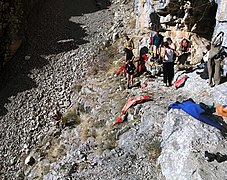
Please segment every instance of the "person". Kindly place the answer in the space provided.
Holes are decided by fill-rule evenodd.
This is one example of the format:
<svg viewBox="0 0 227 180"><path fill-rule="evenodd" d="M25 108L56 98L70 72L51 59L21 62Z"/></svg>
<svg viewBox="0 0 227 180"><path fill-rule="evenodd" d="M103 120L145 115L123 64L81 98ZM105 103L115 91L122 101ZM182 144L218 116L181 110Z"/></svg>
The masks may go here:
<svg viewBox="0 0 227 180"><path fill-rule="evenodd" d="M224 34L224 32L220 32L213 40L210 47L209 53L207 66L208 68L209 82L209 86L214 87L212 86L220 84L221 77L220 76L220 65L222 60L221 53L223 49L222 47L222 43ZM214 77L214 81L213 83L213 79Z"/></svg>
<svg viewBox="0 0 227 180"><path fill-rule="evenodd" d="M150 77L155 77L158 73L157 65L156 64L152 58L152 56L149 56L147 61L145 63L146 72L152 76Z"/></svg>
<svg viewBox="0 0 227 180"><path fill-rule="evenodd" d="M145 63L148 59L148 48L144 46L144 48L143 46L140 50L140 55L138 60L136 61L138 62L137 65L137 74L138 76L142 74L145 70Z"/></svg>
<svg viewBox="0 0 227 180"><path fill-rule="evenodd" d="M175 52L176 52L176 45L175 45L170 37L169 36L166 40L168 43L170 48ZM179 54L174 53L173 57L173 61L177 60L176 59L176 56Z"/></svg>
<svg viewBox="0 0 227 180"><path fill-rule="evenodd" d="M153 56L156 60L157 59L160 53L161 44L163 43L163 37L160 33L159 35L159 31L156 31L156 34L154 35L152 45L153 43Z"/></svg>
<svg viewBox="0 0 227 180"><path fill-rule="evenodd" d="M188 40L184 38L181 42L180 44L179 51L179 55L180 53L179 57L178 55L177 66L179 70L181 69L185 69L186 67L187 60L189 55L190 55L189 48L189 42Z"/></svg>
<svg viewBox="0 0 227 180"><path fill-rule="evenodd" d="M163 68L163 81L166 85L168 88L168 86L172 86L172 82L174 75L174 64L173 59L174 51L171 47L170 49L169 45L167 41L165 42L164 43L162 49Z"/></svg>
<svg viewBox="0 0 227 180"><path fill-rule="evenodd" d="M175 52L176 50L176 45L175 45L170 37L169 36L166 40L168 43L170 48L172 48Z"/></svg>
<svg viewBox="0 0 227 180"><path fill-rule="evenodd" d="M132 51L134 48L134 43L132 39L131 39L126 35L125 35L124 50L124 51L126 55L126 61L127 61L131 60L134 56L133 52Z"/></svg>
<svg viewBox="0 0 227 180"><path fill-rule="evenodd" d="M156 33L154 32L156 31L151 30L150 34L149 43L149 48L150 46L149 50L153 57L153 39Z"/></svg>
<svg viewBox="0 0 227 180"><path fill-rule="evenodd" d="M133 76L136 68L134 64L133 65L133 60L129 60L131 61L126 62L126 66L127 80L127 88L130 89L133 85Z"/></svg>

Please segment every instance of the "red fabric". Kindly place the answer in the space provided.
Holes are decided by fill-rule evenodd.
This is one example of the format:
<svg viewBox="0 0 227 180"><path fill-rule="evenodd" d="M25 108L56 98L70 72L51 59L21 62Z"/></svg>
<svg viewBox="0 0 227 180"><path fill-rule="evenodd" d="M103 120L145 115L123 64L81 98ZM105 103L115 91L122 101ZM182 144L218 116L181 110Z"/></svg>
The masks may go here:
<svg viewBox="0 0 227 180"><path fill-rule="evenodd" d="M189 76L185 75L183 76L179 79L175 81L173 85L174 85L175 88L178 88L184 85L185 82L188 77Z"/></svg>
<svg viewBox="0 0 227 180"><path fill-rule="evenodd" d="M140 56L146 61L150 58L146 55L148 54L144 54Z"/></svg>
<svg viewBox="0 0 227 180"><path fill-rule="evenodd" d="M125 77L126 75L126 65L122 65L124 66L121 66L117 72L114 74L118 75L123 71Z"/></svg>
<svg viewBox="0 0 227 180"><path fill-rule="evenodd" d="M149 41L149 45L152 45L153 43L153 37L150 37Z"/></svg>
<svg viewBox="0 0 227 180"><path fill-rule="evenodd" d="M138 62L137 73L141 73L143 69L143 65L145 64L145 60L146 61L150 58L146 55L148 54L142 54Z"/></svg>
<svg viewBox="0 0 227 180"><path fill-rule="evenodd" d="M151 80L149 77L144 83L145 84L142 84L140 89L143 91L153 93L153 91L152 90L148 90L146 89L147 85L147 82Z"/></svg>
<svg viewBox="0 0 227 180"><path fill-rule="evenodd" d="M123 121L122 116L120 116L114 123L112 126L116 125L116 124L124 122Z"/></svg>
<svg viewBox="0 0 227 180"><path fill-rule="evenodd" d="M121 116L114 122L112 126L117 125L115 124L121 123L123 122L122 115L126 113L129 108L133 105L147 101L151 99L152 98L148 95L144 96L136 96L132 98L128 99L124 107L123 107Z"/></svg>
<svg viewBox="0 0 227 180"><path fill-rule="evenodd" d="M137 73L140 73L142 70L142 60L139 60L138 62Z"/></svg>
<svg viewBox="0 0 227 180"><path fill-rule="evenodd" d="M144 96L136 96L129 99L127 101L125 105L122 110L122 114L125 114L128 109L133 105L144 102L145 101L149 100L152 98L148 95Z"/></svg>

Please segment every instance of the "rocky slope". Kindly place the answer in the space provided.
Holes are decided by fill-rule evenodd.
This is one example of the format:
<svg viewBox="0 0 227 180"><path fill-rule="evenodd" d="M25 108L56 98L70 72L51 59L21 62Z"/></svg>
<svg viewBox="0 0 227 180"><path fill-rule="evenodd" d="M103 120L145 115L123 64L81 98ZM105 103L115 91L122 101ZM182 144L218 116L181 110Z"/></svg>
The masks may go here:
<svg viewBox="0 0 227 180"><path fill-rule="evenodd" d="M98 5L93 2L87 2L90 7L77 3L83 9L73 6L75 2L67 1L68 2L59 1L58 3L46 2L40 10L40 19L33 22L29 28L28 35L28 42L4 70L1 79L1 131L1 175L13 178L20 168L20 163L24 163L22 159L17 158L24 155L26 149L30 149L43 140L43 138L56 129L55 125L51 117L55 109L59 109L63 113L70 107L71 103L72 88L75 82L77 82L81 79L85 78L85 74L92 68L91 64L97 64L98 60L95 56L106 44L102 44L112 35L112 28L111 20L113 17L113 12L105 8L109 5L104 1ZM109 61L104 57L100 63L100 67ZM64 8L71 8L67 13ZM99 64L95 67L99 70Z"/></svg>
<svg viewBox="0 0 227 180"><path fill-rule="evenodd" d="M1 125L1 150L0 168L1 177L12 179L165 179L204 179L208 177L221 179L225 177L224 165L216 162L206 162L204 155L204 151L225 153L225 141L217 130L207 125L200 123L179 110L166 111L170 103L184 100L190 97L199 102L221 104L226 104L226 83L212 88L194 72L190 74L185 86L177 90L165 87L161 77L148 79L147 74L136 78L135 84L141 84L147 80L147 89L153 91L145 92L136 86L130 90L125 89L125 77L113 77L114 72L121 64L122 56L122 41L117 39L125 32L134 37L136 42L141 38L140 33L146 30L140 23L146 24L148 10L143 9L152 5L142 4L142 1L112 1L112 5L108 6L104 0L97 4L90 1L85 2L77 1L77 7L71 1L45 2L36 22L32 22L27 35L29 42L15 58L4 73L0 96L2 101L0 105ZM152 101L137 105L129 109L127 119L124 123L111 126L119 116L122 108L128 98L138 95L147 95L151 95ZM167 31L165 35L169 35L174 38L193 37L198 47L204 48L207 41L197 37L191 33L178 31ZM59 110L63 115L63 122L58 122L52 119L55 110ZM143 21L139 21L138 17L134 18L134 13L140 13ZM65 11L66 7L69 11Z"/></svg>

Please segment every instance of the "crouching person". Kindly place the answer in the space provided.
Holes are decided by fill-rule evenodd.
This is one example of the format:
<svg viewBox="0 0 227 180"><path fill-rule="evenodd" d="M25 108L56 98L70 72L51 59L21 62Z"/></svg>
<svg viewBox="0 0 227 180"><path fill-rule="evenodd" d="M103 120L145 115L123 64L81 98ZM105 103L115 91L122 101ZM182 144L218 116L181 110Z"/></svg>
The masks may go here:
<svg viewBox="0 0 227 180"><path fill-rule="evenodd" d="M177 59L177 69L179 70L183 70L187 69L188 59L189 55L191 54L189 50L189 41L187 39L183 39L180 44L179 50L179 54L176 55L179 55Z"/></svg>
<svg viewBox="0 0 227 180"><path fill-rule="evenodd" d="M133 65L133 60L129 60L131 61L127 61L126 66L127 80L127 87L128 89L132 88L133 84L133 78L135 71L136 68L134 64Z"/></svg>

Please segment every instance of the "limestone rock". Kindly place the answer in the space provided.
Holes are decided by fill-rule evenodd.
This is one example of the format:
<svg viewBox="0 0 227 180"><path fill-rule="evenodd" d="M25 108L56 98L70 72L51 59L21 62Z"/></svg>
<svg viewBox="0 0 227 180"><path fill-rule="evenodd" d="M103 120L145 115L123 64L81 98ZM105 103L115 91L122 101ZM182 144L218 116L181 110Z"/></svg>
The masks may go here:
<svg viewBox="0 0 227 180"><path fill-rule="evenodd" d="M35 158L34 157L29 155L25 160L25 164L32 166L35 162Z"/></svg>
<svg viewBox="0 0 227 180"><path fill-rule="evenodd" d="M162 136L162 152L159 158L159 162L161 166L163 175L168 179L173 179L177 177L181 179L186 179L190 178L195 179L203 179L208 177L212 179L222 179L225 175L225 170L223 165L216 162L211 163L205 160L205 151L212 152L218 152L226 147L226 142L218 130L208 125L204 124L188 115L180 110L171 110L165 120L164 129ZM213 166L216 166L217 168L213 170Z"/></svg>

